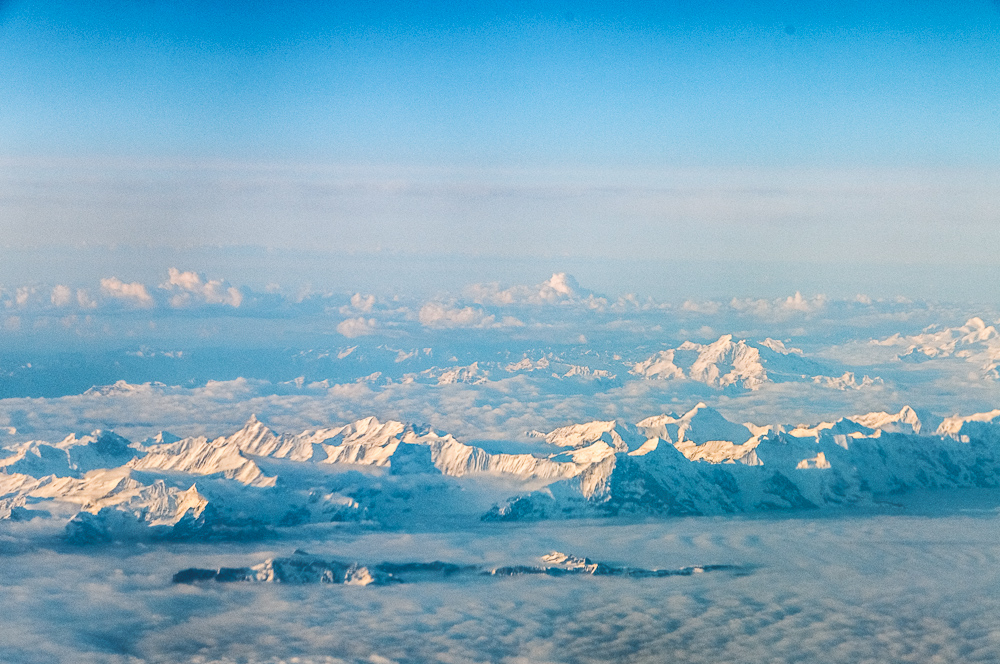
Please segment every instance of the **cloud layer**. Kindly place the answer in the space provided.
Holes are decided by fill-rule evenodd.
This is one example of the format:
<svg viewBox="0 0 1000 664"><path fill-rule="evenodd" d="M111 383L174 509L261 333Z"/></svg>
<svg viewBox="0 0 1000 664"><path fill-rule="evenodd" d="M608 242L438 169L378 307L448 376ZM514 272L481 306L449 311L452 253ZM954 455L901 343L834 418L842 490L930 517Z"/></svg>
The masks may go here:
<svg viewBox="0 0 1000 664"><path fill-rule="evenodd" d="M0 542L9 572L0 583L0 608L8 618L0 629L8 657L20 662L74 661L79 662L282 662L397 662L438 661L489 662L662 662L664 657L683 662L807 661L842 662L991 662L1000 654L1000 583L996 519L973 516L910 516L784 520L683 519L637 525L549 524L478 533L358 533L326 539L242 545L136 548L113 552L23 548L31 524L3 532ZM180 568L232 566L289 552L300 547L314 554L380 560L458 560L476 564L532 563L554 548L637 566L662 567L731 562L752 567L749 576L710 574L641 581L617 578L565 578L519 577L486 583L445 581L385 587L237 585L198 587L172 585L169 576Z"/></svg>

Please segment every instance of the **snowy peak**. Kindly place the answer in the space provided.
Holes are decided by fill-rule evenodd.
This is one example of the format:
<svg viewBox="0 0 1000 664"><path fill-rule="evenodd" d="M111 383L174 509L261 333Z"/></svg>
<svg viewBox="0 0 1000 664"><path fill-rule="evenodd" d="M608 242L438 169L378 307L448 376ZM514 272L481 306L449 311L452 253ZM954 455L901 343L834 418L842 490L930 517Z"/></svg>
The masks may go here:
<svg viewBox="0 0 1000 664"><path fill-rule="evenodd" d="M246 453L258 456L267 456L275 451L280 441L273 431L257 419L256 415L252 415L241 430L229 436L217 439L212 443L219 447L233 446Z"/></svg>
<svg viewBox="0 0 1000 664"><path fill-rule="evenodd" d="M219 474L228 479L232 479L244 484L258 486L272 486L276 480L272 477L266 477L258 465L244 455L238 443L244 440L241 436L247 432L245 428L231 437L209 442L203 437L184 439L175 443L151 446L147 448L147 454L143 457L132 460L128 466L137 470L186 472L197 475L212 475Z"/></svg>
<svg viewBox="0 0 1000 664"><path fill-rule="evenodd" d="M686 342L678 348L683 351L694 351L698 353L697 358L689 365L688 374L691 379L716 387L724 387L735 385L751 390L759 388L768 378L761 360L760 351L743 340L734 343L731 335L723 335L717 341L707 345L696 344L692 342Z"/></svg>
<svg viewBox="0 0 1000 664"><path fill-rule="evenodd" d="M132 480L118 483L111 492L97 501L88 504L70 520L66 527L66 539L72 543L85 544L130 539L142 539L155 534L169 535L177 532L183 526L194 527L202 516L208 504L208 500L198 492L194 485L184 491L168 486L161 480L157 480L150 485L141 485Z"/></svg>
<svg viewBox="0 0 1000 664"><path fill-rule="evenodd" d="M663 415L646 418L637 424L638 429L651 439L656 438L670 443L689 460L701 460L717 463L736 461L756 466L759 462L753 451L759 439L746 425L734 423L726 419L716 410L700 403L682 416Z"/></svg>
<svg viewBox="0 0 1000 664"><path fill-rule="evenodd" d="M157 434L146 439L140 444L140 448L152 445L167 444L177 442L181 440L181 437L175 435L169 432L163 431L157 432Z"/></svg>
<svg viewBox="0 0 1000 664"><path fill-rule="evenodd" d="M0 461L0 466L6 473L22 473L38 477L53 475L60 477L77 477L91 470L121 466L144 453L134 448L128 440L109 431L98 430L89 435L79 437L75 434L71 434L55 445L39 441L28 442L15 449L13 455Z"/></svg>
<svg viewBox="0 0 1000 664"><path fill-rule="evenodd" d="M851 373L838 377L828 376L829 371L821 365L804 357L799 349L785 347L783 342L769 338L757 343L741 340L734 341L732 335L728 334L709 344L686 341L676 348L660 351L645 360L633 364L630 373L649 379L665 380L686 379L702 383L718 389L729 388L759 390L765 383L795 381L814 382L839 389L865 387L880 381L865 376L859 384Z"/></svg>
<svg viewBox="0 0 1000 664"><path fill-rule="evenodd" d="M0 468L7 474L22 474L40 478L49 475L60 477L73 477L78 476L78 472L74 469L67 450L45 443L33 441L19 446L13 450L14 454L0 461Z"/></svg>
<svg viewBox="0 0 1000 664"><path fill-rule="evenodd" d="M636 426L647 438L657 437L672 443L688 441L697 444L701 444L711 441L726 441L742 444L752 437L751 431L744 425L731 422L724 417L716 410L707 406L703 403L699 403L689 411L680 416L670 414L650 417L639 422Z"/></svg>
<svg viewBox="0 0 1000 664"><path fill-rule="evenodd" d="M556 429L544 436L546 442L554 446L579 448L589 446L595 443L602 442L617 451L625 452L637 449L647 440L635 428L614 420L608 421L595 421L582 424L576 424Z"/></svg>
<svg viewBox="0 0 1000 664"><path fill-rule="evenodd" d="M884 346L900 346L906 349L897 356L901 361L915 363L945 359L969 362L979 366L981 376L995 380L1000 379L998 364L1000 360L1000 335L993 325L987 325L980 317L972 317L959 327L939 329L935 326L928 327L921 334L909 336L894 335L875 343Z"/></svg>
<svg viewBox="0 0 1000 664"><path fill-rule="evenodd" d="M1000 410L992 410L992 411L965 416L955 416L944 418L936 431L938 435L945 436L967 442L974 436L980 436L990 440L999 437L998 425L1000 425Z"/></svg>
<svg viewBox="0 0 1000 664"><path fill-rule="evenodd" d="M907 433L920 434L922 431L928 433L935 431L944 419L925 412L921 413L909 406L904 406L898 413L874 412L863 415L851 417L852 420L870 429L881 430L892 433Z"/></svg>
<svg viewBox="0 0 1000 664"><path fill-rule="evenodd" d="M156 480L150 485L141 485L134 480L128 479L120 482L107 494L99 499L84 506L83 511L96 514L108 506L140 516L151 525L174 525L189 513L196 518L201 515L208 503L207 499L198 492L195 485L184 491L166 485L163 480Z"/></svg>
<svg viewBox="0 0 1000 664"><path fill-rule="evenodd" d="M749 389L754 389L766 380L766 373L760 361L759 351L751 347L743 340L734 343L731 335L724 335L710 345L686 341L677 348L659 352L646 360L633 365L631 373L645 377L663 379L686 378L717 387L724 387L738 383Z"/></svg>

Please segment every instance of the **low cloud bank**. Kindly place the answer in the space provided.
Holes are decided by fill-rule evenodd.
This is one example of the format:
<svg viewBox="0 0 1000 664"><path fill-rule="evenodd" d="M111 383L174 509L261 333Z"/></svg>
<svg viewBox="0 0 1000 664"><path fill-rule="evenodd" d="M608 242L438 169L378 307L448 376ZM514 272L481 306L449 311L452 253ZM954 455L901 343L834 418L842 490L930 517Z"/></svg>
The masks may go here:
<svg viewBox="0 0 1000 664"><path fill-rule="evenodd" d="M964 516L941 518L879 516L868 518L776 521L683 519L658 524L521 527L500 533L366 534L326 541L64 553L49 548L10 554L11 542L24 533L2 532L7 573L0 583L0 609L8 617L0 628L6 657L18 662L238 662L375 662L456 661L479 662L652 662L805 661L992 662L1000 656L1000 580L996 520ZM249 558L261 560L297 546L322 554L390 560L454 559L475 564L534 560L540 544L637 566L678 566L708 559L755 566L749 577L707 574L656 579L516 577L483 584L464 580L381 587L248 585L180 586L169 583L175 568L236 566Z"/></svg>

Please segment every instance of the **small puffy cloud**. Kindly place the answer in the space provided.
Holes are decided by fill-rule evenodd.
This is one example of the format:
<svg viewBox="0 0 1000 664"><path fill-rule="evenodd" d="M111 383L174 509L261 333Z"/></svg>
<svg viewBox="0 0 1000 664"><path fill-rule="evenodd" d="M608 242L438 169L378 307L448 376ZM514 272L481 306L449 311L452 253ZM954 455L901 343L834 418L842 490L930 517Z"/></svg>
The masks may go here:
<svg viewBox="0 0 1000 664"><path fill-rule="evenodd" d="M337 332L346 337L352 338L374 334L377 328L376 322L374 318L355 317L347 319L338 324L336 328Z"/></svg>
<svg viewBox="0 0 1000 664"><path fill-rule="evenodd" d="M713 301L701 301L687 300L682 304L681 308L683 311L709 315L714 315L718 313L721 307L720 303Z"/></svg>
<svg viewBox="0 0 1000 664"><path fill-rule="evenodd" d="M52 290L50 298L52 304L57 307L63 307L69 305L73 298L73 294L70 288L64 285L56 285Z"/></svg>
<svg viewBox="0 0 1000 664"><path fill-rule="evenodd" d="M131 302L139 306L146 307L150 307L154 305L153 299L147 291L145 286L139 282L125 283L116 277L103 278L100 283L103 292L110 297Z"/></svg>
<svg viewBox="0 0 1000 664"><path fill-rule="evenodd" d="M15 297L18 307L26 305L33 291L30 287L19 287L16 291Z"/></svg>
<svg viewBox="0 0 1000 664"><path fill-rule="evenodd" d="M339 308L340 313L347 316L355 315L359 313L370 313L374 307L376 299L374 295L363 295L359 293L355 293L350 299L350 304Z"/></svg>
<svg viewBox="0 0 1000 664"><path fill-rule="evenodd" d="M76 290L76 298L80 307L87 309L91 309L96 308L97 304L91 297L89 293L86 289L81 288Z"/></svg>
<svg viewBox="0 0 1000 664"><path fill-rule="evenodd" d="M173 267L168 269L169 280L160 286L175 293L170 301L172 307L184 307L197 297L209 304L225 304L235 308L239 307L243 299L242 292L220 280L203 280L200 274L193 271L181 271Z"/></svg>
<svg viewBox="0 0 1000 664"><path fill-rule="evenodd" d="M737 311L760 317L783 317L790 314L803 313L812 313L823 309L827 303L826 295L820 294L811 298L807 298L797 291L794 295L772 301L763 299L741 299L734 298L730 303L730 307Z"/></svg>
<svg viewBox="0 0 1000 664"><path fill-rule="evenodd" d="M546 282L533 286L518 285L502 290L497 283L481 284L474 284L466 290L468 296L478 303L495 305L499 306L517 304L553 304L565 302L587 301L593 309L604 303L603 298L596 298L592 292L581 287L574 277L565 273L554 273Z"/></svg>
<svg viewBox="0 0 1000 664"><path fill-rule="evenodd" d="M796 291L795 295L787 297L782 306L787 310L807 312L815 311L824 308L826 301L826 296L821 294L809 299L803 297L800 292Z"/></svg>
<svg viewBox="0 0 1000 664"><path fill-rule="evenodd" d="M518 327L523 326L523 322L513 316L505 316L498 322L495 316L477 307L451 307L438 302L427 302L421 309L418 315L421 324L427 327L444 328L477 328Z"/></svg>
<svg viewBox="0 0 1000 664"><path fill-rule="evenodd" d="M422 325L429 327L460 328L490 327L495 321L495 316L487 314L483 309L471 307L457 308L434 302L425 303L419 313L419 319Z"/></svg>
<svg viewBox="0 0 1000 664"><path fill-rule="evenodd" d="M538 293L539 297L546 301L556 301L562 299L574 299L584 294L590 294L590 291L583 291L576 279L572 276L565 273L554 273L550 279L540 285Z"/></svg>
<svg viewBox="0 0 1000 664"><path fill-rule="evenodd" d="M370 312L375 304L375 299L374 295L363 296L359 293L355 293L351 298L351 306L355 309L362 312Z"/></svg>

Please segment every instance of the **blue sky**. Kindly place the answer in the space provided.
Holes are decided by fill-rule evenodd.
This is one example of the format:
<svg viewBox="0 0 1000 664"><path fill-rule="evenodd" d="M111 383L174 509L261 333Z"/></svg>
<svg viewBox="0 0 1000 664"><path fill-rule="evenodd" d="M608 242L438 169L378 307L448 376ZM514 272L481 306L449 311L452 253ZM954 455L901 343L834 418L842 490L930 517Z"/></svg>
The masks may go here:
<svg viewBox="0 0 1000 664"><path fill-rule="evenodd" d="M18 0L0 4L0 185L0 235L3 246L256 246L300 250L538 257L545 264L532 279L559 267L549 259L593 257L738 261L766 250L767 259L853 264L937 262L997 265L1000 156L1000 5L990 2L631 2L434 3L44 2Z"/></svg>
<svg viewBox="0 0 1000 664"><path fill-rule="evenodd" d="M666 166L719 165L995 164L1000 135L996 101L1000 96L1000 10L987 0L966 2L867 2L823 3L759 2L667 2L599 3L440 3L10 2L3 9L0 39L5 55L0 73L6 101L0 108L3 151L18 155L114 155L391 163L505 165L565 164Z"/></svg>

